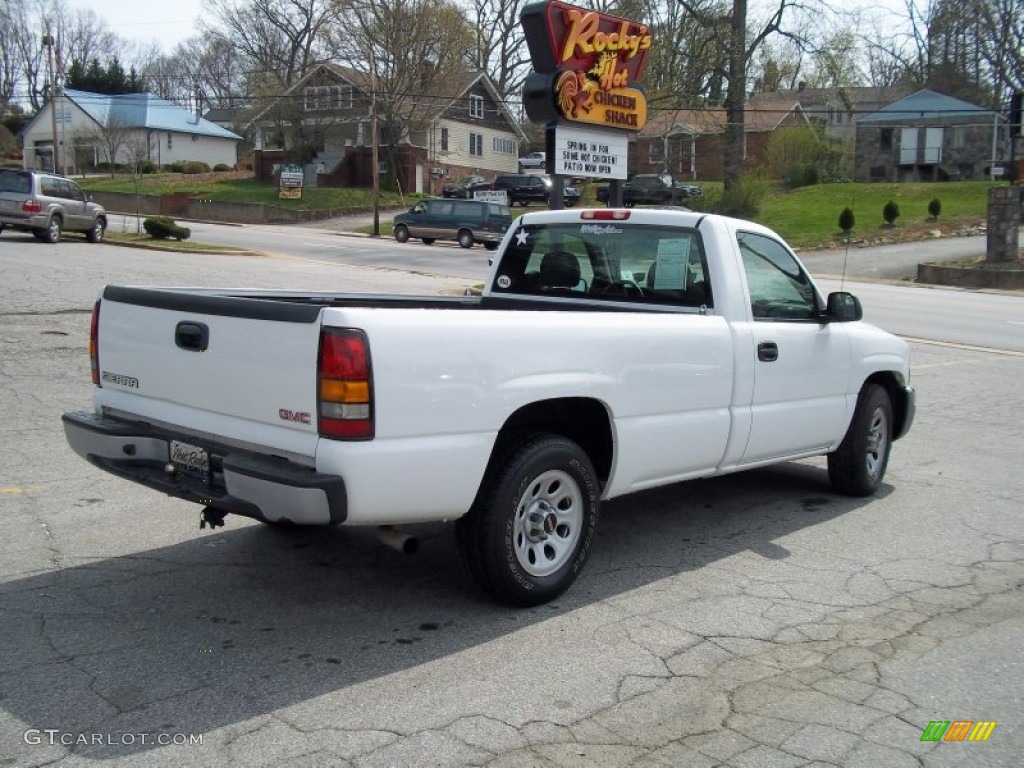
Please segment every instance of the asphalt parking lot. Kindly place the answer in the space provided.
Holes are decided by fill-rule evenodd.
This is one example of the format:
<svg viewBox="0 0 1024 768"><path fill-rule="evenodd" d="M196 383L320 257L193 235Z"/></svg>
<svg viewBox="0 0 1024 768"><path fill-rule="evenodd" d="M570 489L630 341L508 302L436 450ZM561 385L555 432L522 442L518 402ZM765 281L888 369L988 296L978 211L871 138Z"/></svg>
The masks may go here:
<svg viewBox="0 0 1024 768"><path fill-rule="evenodd" d="M88 311L103 282L432 291L459 289L458 280L283 259L166 255L72 242L46 246L0 237L0 756L0 765L249 766L1010 766L1020 763L1024 624L1024 499L1023 356L927 344L911 347L920 408L913 432L896 446L882 493L866 501L832 495L820 460L673 486L606 504L587 571L565 597L540 608L518 611L487 602L465 575L447 526L422 526L420 553L401 556L361 528L278 530L230 517L222 530L199 530L199 508L126 483L86 465L65 445L59 415L89 405ZM996 722L987 742L921 741L932 721Z"/></svg>

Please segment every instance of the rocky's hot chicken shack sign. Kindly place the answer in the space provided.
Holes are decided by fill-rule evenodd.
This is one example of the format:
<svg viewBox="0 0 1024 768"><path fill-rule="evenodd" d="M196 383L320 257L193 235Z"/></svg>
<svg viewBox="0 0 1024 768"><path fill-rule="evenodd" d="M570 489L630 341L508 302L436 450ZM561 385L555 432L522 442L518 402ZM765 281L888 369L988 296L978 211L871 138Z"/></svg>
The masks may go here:
<svg viewBox="0 0 1024 768"><path fill-rule="evenodd" d="M638 86L652 38L647 25L553 1L532 4L523 9L521 20L534 68L524 84L524 104L528 117L534 122L547 122L560 119L599 126L639 131L647 121L647 104L645 94Z"/></svg>

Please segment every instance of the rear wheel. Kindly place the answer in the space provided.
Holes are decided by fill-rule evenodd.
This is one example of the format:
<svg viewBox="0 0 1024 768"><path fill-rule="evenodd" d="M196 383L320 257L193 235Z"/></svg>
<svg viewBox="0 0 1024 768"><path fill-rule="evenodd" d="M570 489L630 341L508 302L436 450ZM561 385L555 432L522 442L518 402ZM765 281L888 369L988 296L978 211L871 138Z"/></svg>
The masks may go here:
<svg viewBox="0 0 1024 768"><path fill-rule="evenodd" d="M556 598L573 583L585 565L599 514L599 487L595 472L587 454L574 442L562 436L538 432L526 432L502 440L469 513L458 521L456 529L462 555L476 581L493 599L521 606L537 605Z"/></svg>
<svg viewBox="0 0 1024 768"><path fill-rule="evenodd" d="M54 244L58 242L60 238L62 226L62 222L58 216L52 216L44 232L43 241L47 243Z"/></svg>
<svg viewBox="0 0 1024 768"><path fill-rule="evenodd" d="M410 237L408 229L405 225L397 225L394 230L394 236L396 240L401 243L404 243L408 241Z"/></svg>
<svg viewBox="0 0 1024 768"><path fill-rule="evenodd" d="M469 230L463 229L458 232L457 239L459 245L463 248L472 248L474 244L474 238L473 233Z"/></svg>
<svg viewBox="0 0 1024 768"><path fill-rule="evenodd" d="M886 470L892 443L892 408L889 396L885 389L872 383L861 390L855 412L846 435L837 450L828 456L828 469L830 481L835 491L852 496L867 496L873 494L880 486Z"/></svg>
<svg viewBox="0 0 1024 768"><path fill-rule="evenodd" d="M102 242L105 233L106 223L102 218L98 218L91 229L86 234L87 240L91 243L98 243Z"/></svg>

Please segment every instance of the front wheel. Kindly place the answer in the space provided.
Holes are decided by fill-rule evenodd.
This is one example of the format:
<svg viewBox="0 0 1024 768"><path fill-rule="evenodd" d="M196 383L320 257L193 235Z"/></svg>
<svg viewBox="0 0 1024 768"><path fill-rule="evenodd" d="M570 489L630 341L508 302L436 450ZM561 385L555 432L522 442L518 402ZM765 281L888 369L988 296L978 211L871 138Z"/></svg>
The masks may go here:
<svg viewBox="0 0 1024 768"><path fill-rule="evenodd" d="M474 237L472 232L466 229L458 231L457 240L458 244L463 248L472 248L474 244Z"/></svg>
<svg viewBox="0 0 1024 768"><path fill-rule="evenodd" d="M599 485L589 456L574 442L559 435L531 431L505 440L497 450L469 514L459 520L456 528L462 555L476 581L492 598L515 605L532 606L549 601L561 594L576 580L588 556L599 513Z"/></svg>
<svg viewBox="0 0 1024 768"><path fill-rule="evenodd" d="M85 235L89 243L98 243L102 242L105 233L106 223L102 218L95 220L93 227Z"/></svg>
<svg viewBox="0 0 1024 768"><path fill-rule="evenodd" d="M862 389L848 430L840 446L828 456L828 469L830 481L835 491L843 494L862 497L871 495L878 489L884 477L892 445L892 405L887 391L879 385L871 384Z"/></svg>
<svg viewBox="0 0 1024 768"><path fill-rule="evenodd" d="M394 230L394 238L400 243L404 243L408 241L410 236L408 228L404 225L397 225Z"/></svg>

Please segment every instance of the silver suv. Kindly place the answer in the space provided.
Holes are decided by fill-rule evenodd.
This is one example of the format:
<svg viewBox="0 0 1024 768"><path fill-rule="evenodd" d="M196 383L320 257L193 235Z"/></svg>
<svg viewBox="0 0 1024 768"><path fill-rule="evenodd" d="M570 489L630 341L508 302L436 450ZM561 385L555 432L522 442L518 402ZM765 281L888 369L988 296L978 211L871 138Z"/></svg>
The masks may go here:
<svg viewBox="0 0 1024 768"><path fill-rule="evenodd" d="M102 206L91 201L76 183L61 176L33 171L14 169L0 169L0 232L7 227L21 231L30 231L39 240L49 243L57 243L63 230L84 232L89 242L101 242L107 226L106 212Z"/></svg>

